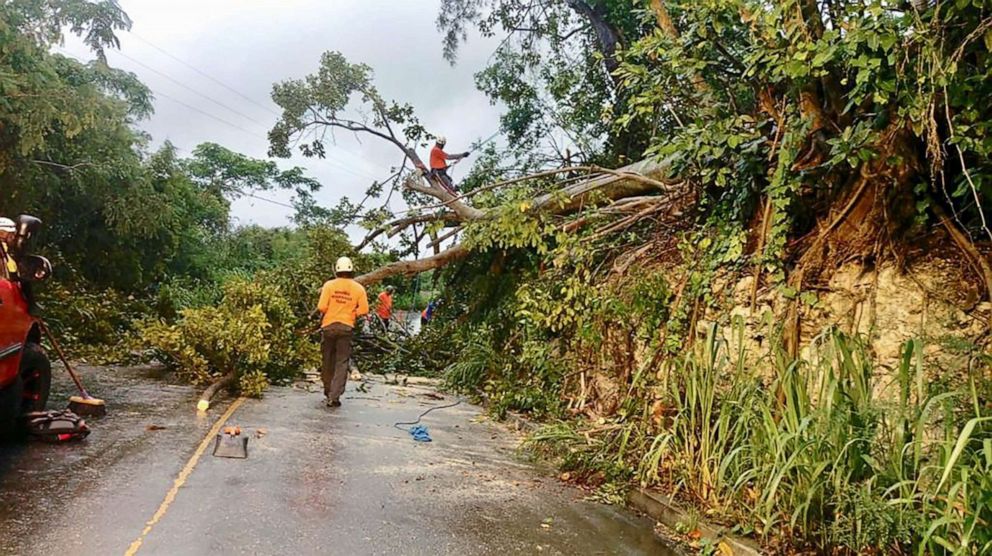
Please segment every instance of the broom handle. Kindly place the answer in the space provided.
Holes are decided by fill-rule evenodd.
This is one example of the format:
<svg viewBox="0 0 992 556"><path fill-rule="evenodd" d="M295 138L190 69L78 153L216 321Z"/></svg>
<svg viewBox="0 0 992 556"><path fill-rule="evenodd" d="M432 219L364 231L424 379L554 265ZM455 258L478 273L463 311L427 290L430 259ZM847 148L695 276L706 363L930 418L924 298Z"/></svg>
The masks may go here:
<svg viewBox="0 0 992 556"><path fill-rule="evenodd" d="M58 355L83 398L90 398L90 396L85 389L79 378L68 361L59 344L43 320L39 319L38 322L42 330L56 351Z"/></svg>

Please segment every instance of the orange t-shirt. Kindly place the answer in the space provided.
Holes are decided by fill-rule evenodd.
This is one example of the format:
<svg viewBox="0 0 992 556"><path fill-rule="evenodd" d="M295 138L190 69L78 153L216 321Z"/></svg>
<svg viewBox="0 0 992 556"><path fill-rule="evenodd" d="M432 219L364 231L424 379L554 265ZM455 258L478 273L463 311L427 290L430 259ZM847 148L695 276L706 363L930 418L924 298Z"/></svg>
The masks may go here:
<svg viewBox="0 0 992 556"><path fill-rule="evenodd" d="M442 169L447 168L448 164L447 163L448 156L441 147L436 145L431 149L430 160L430 165L431 169Z"/></svg>
<svg viewBox="0 0 992 556"><path fill-rule="evenodd" d="M323 315L320 327L326 327L334 323L340 323L354 327L356 318L368 313L369 309L366 291L363 286L351 279L345 278L336 278L326 282L322 288L317 308Z"/></svg>
<svg viewBox="0 0 992 556"><path fill-rule="evenodd" d="M388 292L384 291L378 295L378 304L376 310L378 316L383 319L390 319L391 317L393 305L393 298Z"/></svg>

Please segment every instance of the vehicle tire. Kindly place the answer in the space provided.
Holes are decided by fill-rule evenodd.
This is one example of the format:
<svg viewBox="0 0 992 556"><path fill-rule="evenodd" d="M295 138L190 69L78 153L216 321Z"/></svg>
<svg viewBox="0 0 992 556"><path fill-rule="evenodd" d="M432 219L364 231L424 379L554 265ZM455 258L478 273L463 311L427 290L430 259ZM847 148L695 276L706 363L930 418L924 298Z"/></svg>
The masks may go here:
<svg viewBox="0 0 992 556"><path fill-rule="evenodd" d="M51 364L44 349L38 343L26 343L23 351L20 369L22 388L20 411L21 414L34 411L44 411L49 397L52 377L51 370Z"/></svg>
<svg viewBox="0 0 992 556"><path fill-rule="evenodd" d="M16 439L21 429L20 411L23 398L23 387L21 375L17 375L12 383L6 387L0 390L0 440L8 441Z"/></svg>

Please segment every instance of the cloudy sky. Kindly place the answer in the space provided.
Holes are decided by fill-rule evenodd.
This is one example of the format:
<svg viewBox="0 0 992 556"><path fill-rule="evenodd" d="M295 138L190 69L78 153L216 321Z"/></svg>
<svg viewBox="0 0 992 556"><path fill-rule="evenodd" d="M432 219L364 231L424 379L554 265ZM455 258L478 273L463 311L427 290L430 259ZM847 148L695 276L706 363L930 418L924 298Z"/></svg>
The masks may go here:
<svg viewBox="0 0 992 556"><path fill-rule="evenodd" d="M110 64L136 73L154 92L156 113L140 126L152 134L156 145L168 139L186 156L199 143L211 141L254 157L266 157L266 133L278 117L278 109L269 98L272 83L313 73L323 52L337 49L353 62L363 62L374 68L376 84L385 98L411 103L429 130L448 136L449 146L457 151L479 138L487 138L498 129L498 111L474 86L473 73L482 68L499 41L474 37L461 52L458 65L451 67L441 56L440 36L434 24L440 0L119 0L134 22L131 33L121 33L122 51L108 53ZM317 198L330 207L343 195L357 201L374 178L385 178L398 161L395 150L368 139L340 133L324 161L298 157L278 162L284 167L302 165L325 185ZM234 203L233 213L239 223L275 226L288 224L291 209L247 197ZM77 41L69 40L64 50L80 57L91 58ZM261 194L286 203L290 197L282 191Z"/></svg>

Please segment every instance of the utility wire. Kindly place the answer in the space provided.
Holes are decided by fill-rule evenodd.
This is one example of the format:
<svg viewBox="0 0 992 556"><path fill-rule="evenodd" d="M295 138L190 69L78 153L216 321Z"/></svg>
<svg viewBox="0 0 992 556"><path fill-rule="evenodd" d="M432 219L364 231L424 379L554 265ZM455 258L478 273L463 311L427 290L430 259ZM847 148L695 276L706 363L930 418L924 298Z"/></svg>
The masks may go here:
<svg viewBox="0 0 992 556"><path fill-rule="evenodd" d="M268 138L263 136L256 131L249 130L237 124L157 90L149 88L155 95L169 100L182 106L235 129L267 142ZM117 52L123 57L149 70L206 99L215 104L225 107L222 103L200 92L172 77L127 55ZM362 174L352 169L339 159L318 158L313 160L325 162L333 168L350 174L358 178L374 180L378 179L367 173ZM236 110L230 109L234 113L264 127L268 126ZM72 53L57 47L64 56L76 57Z"/></svg>
<svg viewBox="0 0 992 556"><path fill-rule="evenodd" d="M129 35L144 43L168 57L195 72L205 78L217 84L253 104L277 116L281 116L278 112L269 107L257 102L251 98L232 87L219 80L177 57L148 40L137 34L133 31L129 31Z"/></svg>
<svg viewBox="0 0 992 556"><path fill-rule="evenodd" d="M298 208L294 206L294 205L259 196L259 195L248 193L242 192L242 195L283 207L294 209Z"/></svg>
<svg viewBox="0 0 992 556"><path fill-rule="evenodd" d="M118 55L154 73L159 75L196 95L201 97L218 106L250 121L260 126L264 129L268 129L268 125L258 120L251 116L239 111L220 101L216 100L208 95L202 93L165 73L158 70L134 58L127 55L120 51L113 51Z"/></svg>
<svg viewBox="0 0 992 556"><path fill-rule="evenodd" d="M242 196L249 197L276 205L288 208L297 209L294 205L286 203L244 191L243 189L236 187L232 187L231 189ZM184 151L188 153L191 151L178 147L175 147L179 153Z"/></svg>
<svg viewBox="0 0 992 556"><path fill-rule="evenodd" d="M219 106L264 128L268 128L268 125L213 98L201 92L173 77L149 65L123 53L118 50L116 53L136 64L165 78L179 86ZM364 170L353 170L350 164L339 158L326 154L324 158L316 158L311 160L326 163L331 167L359 178L377 180L379 179ZM163 93L153 90L153 92L207 116L268 142L268 138L249 131L240 126L231 123ZM243 94L209 76L145 40L146 43L186 66L220 84L235 93L270 113L280 117L278 113L253 101ZM76 56L61 48L55 47L65 55L74 57Z"/></svg>
<svg viewBox="0 0 992 556"><path fill-rule="evenodd" d="M153 89L149 89L156 95L167 99L219 122L257 138L261 137L255 132L246 129L238 125L200 109L187 103Z"/></svg>
<svg viewBox="0 0 992 556"><path fill-rule="evenodd" d="M278 117L282 115L277 111L256 101L240 91L174 55L143 37L137 34L133 31L128 31L130 35L178 63L186 67L197 74L213 82L227 90L237 95L246 101ZM335 162L341 165L341 169L347 171L353 175L378 181L379 179L364 171L361 176L350 170L350 166L342 159L325 154L325 158L321 158L315 159L330 163Z"/></svg>

